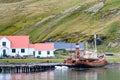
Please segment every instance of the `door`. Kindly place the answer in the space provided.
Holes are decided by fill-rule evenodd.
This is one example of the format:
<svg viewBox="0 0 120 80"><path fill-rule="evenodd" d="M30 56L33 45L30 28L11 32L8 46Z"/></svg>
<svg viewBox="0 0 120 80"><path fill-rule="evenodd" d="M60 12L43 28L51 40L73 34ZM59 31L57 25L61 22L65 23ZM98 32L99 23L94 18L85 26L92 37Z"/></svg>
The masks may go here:
<svg viewBox="0 0 120 80"><path fill-rule="evenodd" d="M7 50L3 49L3 57L6 57L7 55L6 51Z"/></svg>

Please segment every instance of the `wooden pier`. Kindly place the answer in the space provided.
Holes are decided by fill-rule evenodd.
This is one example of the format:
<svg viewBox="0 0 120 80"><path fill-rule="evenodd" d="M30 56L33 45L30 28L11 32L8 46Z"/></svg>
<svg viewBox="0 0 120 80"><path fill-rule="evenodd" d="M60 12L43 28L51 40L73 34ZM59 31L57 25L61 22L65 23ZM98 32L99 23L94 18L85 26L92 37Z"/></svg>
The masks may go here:
<svg viewBox="0 0 120 80"><path fill-rule="evenodd" d="M0 73L25 73L34 72L38 72L47 70L51 70L55 68L55 66L60 65L60 63L38 63L34 64L36 63L32 63L30 64L0 64Z"/></svg>

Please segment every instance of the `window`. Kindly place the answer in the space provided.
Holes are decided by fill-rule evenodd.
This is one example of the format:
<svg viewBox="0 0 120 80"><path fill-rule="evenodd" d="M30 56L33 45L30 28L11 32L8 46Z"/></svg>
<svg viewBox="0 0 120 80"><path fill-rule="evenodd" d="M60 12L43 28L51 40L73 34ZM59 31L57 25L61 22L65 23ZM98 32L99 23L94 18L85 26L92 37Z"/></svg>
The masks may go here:
<svg viewBox="0 0 120 80"><path fill-rule="evenodd" d="M47 51L47 55L50 55L50 51Z"/></svg>
<svg viewBox="0 0 120 80"><path fill-rule="evenodd" d="M6 46L6 42L2 42L2 46Z"/></svg>
<svg viewBox="0 0 120 80"><path fill-rule="evenodd" d="M33 55L35 56L35 51L33 51Z"/></svg>
<svg viewBox="0 0 120 80"><path fill-rule="evenodd" d="M41 55L41 51L38 51L38 54Z"/></svg>
<svg viewBox="0 0 120 80"><path fill-rule="evenodd" d="M16 49L12 49L12 53L15 53L16 51Z"/></svg>
<svg viewBox="0 0 120 80"><path fill-rule="evenodd" d="M25 53L25 49L21 49L21 53Z"/></svg>

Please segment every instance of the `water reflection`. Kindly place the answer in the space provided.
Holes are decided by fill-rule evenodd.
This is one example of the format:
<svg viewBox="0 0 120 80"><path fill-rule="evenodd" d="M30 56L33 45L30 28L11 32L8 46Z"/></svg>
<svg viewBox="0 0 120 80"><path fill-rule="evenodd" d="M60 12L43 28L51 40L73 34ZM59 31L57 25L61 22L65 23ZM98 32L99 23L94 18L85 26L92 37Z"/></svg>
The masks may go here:
<svg viewBox="0 0 120 80"><path fill-rule="evenodd" d="M101 68L103 69L99 68L98 69L94 69L84 70L85 71L81 70L83 71L79 70L75 70L61 71L63 70L59 71L55 71L54 73L56 74L54 74L55 76L55 80L82 80L80 79L85 80L98 80L99 75L104 75L106 70L107 69Z"/></svg>
<svg viewBox="0 0 120 80"><path fill-rule="evenodd" d="M32 73L22 73L16 74L18 73L14 74L16 73L10 74L5 74L1 73L0 76L0 80L54 80L54 72L52 71L48 71L46 72Z"/></svg>
<svg viewBox="0 0 120 80"><path fill-rule="evenodd" d="M74 69L70 70L72 69L66 70L57 70L49 71L34 73L17 73L19 74L15 73L10 73L12 74L8 73L0 73L0 80L119 80L120 78L120 69L115 67L116 68L100 68L94 69L84 70L80 71L82 70L72 70Z"/></svg>

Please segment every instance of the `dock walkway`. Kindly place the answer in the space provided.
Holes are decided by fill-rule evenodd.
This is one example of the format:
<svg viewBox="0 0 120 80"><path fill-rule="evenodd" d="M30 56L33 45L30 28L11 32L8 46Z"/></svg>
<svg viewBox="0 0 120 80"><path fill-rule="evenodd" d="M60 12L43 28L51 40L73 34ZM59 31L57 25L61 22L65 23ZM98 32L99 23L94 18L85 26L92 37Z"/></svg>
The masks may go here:
<svg viewBox="0 0 120 80"><path fill-rule="evenodd" d="M47 70L51 70L55 68L55 66L60 65L62 64L58 63L31 63L21 64L17 63L19 64L15 63L17 64L0 64L0 72L3 73L25 73L34 72L38 72Z"/></svg>

